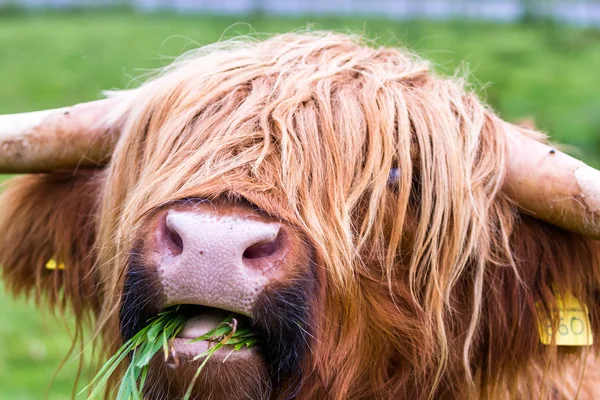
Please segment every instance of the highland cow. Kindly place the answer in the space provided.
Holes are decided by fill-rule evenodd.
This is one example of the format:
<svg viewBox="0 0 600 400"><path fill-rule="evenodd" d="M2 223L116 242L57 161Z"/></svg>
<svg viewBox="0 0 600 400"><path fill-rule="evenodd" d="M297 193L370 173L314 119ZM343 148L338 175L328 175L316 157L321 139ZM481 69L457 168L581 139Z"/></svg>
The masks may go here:
<svg viewBox="0 0 600 400"><path fill-rule="evenodd" d="M322 32L273 36L263 41L234 40L202 48L173 63L135 90L111 93L106 99L62 109L0 117L0 172L26 174L11 180L0 198L0 264L8 291L34 297L40 305L69 310L75 315L80 340L82 327L92 323L107 356L165 307L181 304L189 322L173 345L181 363L169 369L160 357L153 361L145 389L147 398L181 398L200 361L189 361L206 347L186 341L192 332L232 311L259 335L259 347L235 353L223 363L226 352L217 352L194 386L194 399L353 399L590 398L599 385L600 370L594 359L597 345L576 347L555 345L560 320L556 298L569 292L588 309L592 335L600 332L600 173L546 144L543 134L502 121L457 79L435 75L427 62L403 50L371 46L358 37ZM543 345L538 321L546 309L553 342ZM65 268L45 268L50 259Z"/></svg>

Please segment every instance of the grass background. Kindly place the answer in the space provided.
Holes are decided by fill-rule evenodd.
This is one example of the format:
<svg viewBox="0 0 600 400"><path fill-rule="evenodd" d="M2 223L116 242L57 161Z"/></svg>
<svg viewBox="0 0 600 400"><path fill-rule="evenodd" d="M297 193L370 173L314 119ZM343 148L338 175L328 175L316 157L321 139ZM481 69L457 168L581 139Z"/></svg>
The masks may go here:
<svg viewBox="0 0 600 400"><path fill-rule="evenodd" d="M101 90L135 85L136 78L148 70L162 66L185 50L238 34L284 32L310 27L361 32L385 45L407 45L434 62L440 72L452 74L457 70L468 71L469 79L484 98L508 120L533 117L538 125L552 134L553 139L573 145L575 154L600 167L600 31L579 29L549 24L499 24L457 21L450 22L366 20L359 18L300 18L189 16L166 14L141 14L114 11L43 13L0 12L0 114L55 107L98 98ZM47 383L69 346L69 339L64 325L47 310L39 311L23 299L12 300L0 287L0 399L22 400L43 398ZM77 362L71 361L59 374L50 391L49 399L69 398Z"/></svg>

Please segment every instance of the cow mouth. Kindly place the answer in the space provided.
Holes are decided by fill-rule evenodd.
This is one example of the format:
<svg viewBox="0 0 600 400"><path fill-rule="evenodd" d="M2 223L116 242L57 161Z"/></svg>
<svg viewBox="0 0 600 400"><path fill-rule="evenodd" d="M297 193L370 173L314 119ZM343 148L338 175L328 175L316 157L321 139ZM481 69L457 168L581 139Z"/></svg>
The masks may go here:
<svg viewBox="0 0 600 400"><path fill-rule="evenodd" d="M182 314L185 318L185 322L182 329L177 335L172 342L174 356L180 355L185 358L195 357L205 352L210 348L214 346L220 341L224 339L223 337L215 337L211 340L195 340L216 328L226 320L230 319L233 327L232 334L240 330L252 329L252 323L251 319L244 315L221 309L197 305L177 305L178 313ZM220 359L224 357L228 359L236 359L242 357L247 357L258 354L258 349L255 345L250 348L246 345L237 350L227 344L213 353L213 357Z"/></svg>
<svg viewBox="0 0 600 400"><path fill-rule="evenodd" d="M143 386L144 398L151 399L182 399L185 393L191 394L191 399L213 398L218 399L269 399L277 382L270 374L272 366L258 346L236 348L230 345L224 345L218 348L224 339L218 337L213 340L193 340L214 333L214 328L223 327L225 321L235 322L236 329L247 332L251 330L252 336L260 342L262 337L268 337L264 333L259 334L260 328L252 325L256 323L249 317L226 310L196 305L173 305L162 311L174 311L177 320L184 316L183 328L173 338L169 339L168 352L163 355L162 351L157 352L151 360L149 366L147 383Z"/></svg>

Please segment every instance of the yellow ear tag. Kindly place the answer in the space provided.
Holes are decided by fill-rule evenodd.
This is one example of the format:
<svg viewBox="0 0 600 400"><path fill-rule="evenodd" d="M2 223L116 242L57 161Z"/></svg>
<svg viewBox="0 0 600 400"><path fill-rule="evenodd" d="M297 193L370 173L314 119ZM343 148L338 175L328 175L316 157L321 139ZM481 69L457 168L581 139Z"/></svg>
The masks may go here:
<svg viewBox="0 0 600 400"><path fill-rule="evenodd" d="M59 263L54 259L49 259L45 266L47 268L45 269L52 270L57 270L55 269L64 270L65 269L65 265L63 263Z"/></svg>
<svg viewBox="0 0 600 400"><path fill-rule="evenodd" d="M540 303L536 303L536 307L538 312L538 325L541 343L545 345L552 345L554 327L556 329L555 344L558 346L588 346L593 344L593 339L587 305L580 303L572 293L568 292L563 295L555 294L556 304L557 309L550 310L550 316L558 315L558 326L553 326L552 321Z"/></svg>

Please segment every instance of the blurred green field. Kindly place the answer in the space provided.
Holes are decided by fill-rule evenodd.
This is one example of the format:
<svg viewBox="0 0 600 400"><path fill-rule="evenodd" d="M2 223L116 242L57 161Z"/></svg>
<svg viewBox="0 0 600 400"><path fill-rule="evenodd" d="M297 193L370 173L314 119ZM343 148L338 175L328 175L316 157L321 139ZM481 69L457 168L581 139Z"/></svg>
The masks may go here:
<svg viewBox="0 0 600 400"><path fill-rule="evenodd" d="M359 18L295 18L194 16L121 13L113 12L75 13L0 14L0 114L62 106L98 98L101 90L134 86L137 78L148 70L162 66L186 50L239 34L285 32L309 27L363 32L383 45L407 45L435 62L440 71L452 74L458 69L469 72L469 76L483 97L507 119L534 118L538 126L550 132L554 140L574 145L577 155L600 167L600 31L569 28L552 25L506 25L455 21L447 22L366 20ZM52 318L46 310L39 312L22 300L12 301L0 288L0 399L42 399L46 385L70 345L63 323ZM76 362L71 362L62 370L50 391L50 399L61 399L70 397Z"/></svg>

